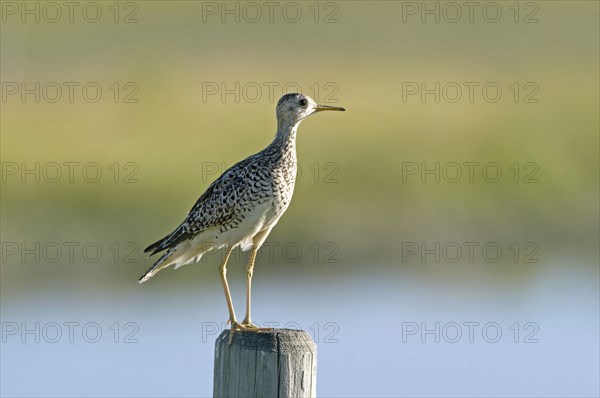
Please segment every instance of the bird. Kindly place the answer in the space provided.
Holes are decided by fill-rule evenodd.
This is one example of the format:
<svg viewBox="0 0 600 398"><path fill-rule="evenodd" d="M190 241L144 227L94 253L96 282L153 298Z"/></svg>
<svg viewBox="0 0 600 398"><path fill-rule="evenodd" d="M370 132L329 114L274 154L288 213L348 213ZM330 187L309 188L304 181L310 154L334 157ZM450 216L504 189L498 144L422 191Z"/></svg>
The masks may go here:
<svg viewBox="0 0 600 398"><path fill-rule="evenodd" d="M146 282L161 270L172 265L176 269L186 264L197 262L207 251L223 249L225 253L219 271L229 313L227 324L231 324L231 331L253 331L261 329L251 321L251 284L257 252L289 206L293 194L297 172L296 137L299 124L310 115L324 111L346 111L343 107L316 104L313 99L300 93L290 93L282 96L276 106L277 131L273 140L266 148L237 163L222 173L197 200L181 224L168 235L147 247L144 251L151 256L161 252L161 257L138 279L140 284ZM237 320L226 275L228 260L233 250L238 247L244 251L250 251L246 272L246 314L241 323Z"/></svg>

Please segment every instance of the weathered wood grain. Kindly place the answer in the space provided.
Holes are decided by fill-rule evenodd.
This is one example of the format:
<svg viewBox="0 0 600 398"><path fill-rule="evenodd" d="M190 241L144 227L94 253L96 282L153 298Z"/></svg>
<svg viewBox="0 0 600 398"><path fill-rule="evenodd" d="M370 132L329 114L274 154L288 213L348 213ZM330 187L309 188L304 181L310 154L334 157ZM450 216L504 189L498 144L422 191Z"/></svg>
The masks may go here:
<svg viewBox="0 0 600 398"><path fill-rule="evenodd" d="M285 329L273 329L273 330L254 332L235 332L230 346L228 329L217 338L215 345L214 378L213 397L316 397L316 345L306 331Z"/></svg>

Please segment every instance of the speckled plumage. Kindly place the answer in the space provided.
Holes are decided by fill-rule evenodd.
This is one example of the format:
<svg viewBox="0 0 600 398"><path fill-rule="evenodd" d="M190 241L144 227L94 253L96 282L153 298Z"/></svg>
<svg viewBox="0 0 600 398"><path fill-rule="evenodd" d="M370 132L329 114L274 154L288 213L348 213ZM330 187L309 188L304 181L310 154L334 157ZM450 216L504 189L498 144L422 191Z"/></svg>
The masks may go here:
<svg viewBox="0 0 600 398"><path fill-rule="evenodd" d="M197 234L210 230L213 236L207 236L208 240L204 245L208 250L221 248L222 244L218 240L225 232L242 227L248 215L262 205L268 206L267 216L262 223L264 227L271 227L287 209L291 200L294 188L297 170L297 162L295 146L295 137L290 136L285 140L276 140L262 151L239 162L227 170L215 181L207 189L196 202L181 225L169 235L146 249L154 254L164 250L168 250L149 271L155 269L176 251L176 246L187 240L193 239ZM240 240L243 249L247 249L248 243ZM197 259L206 251L192 256ZM177 267L190 261L186 260L175 266Z"/></svg>
<svg viewBox="0 0 600 398"><path fill-rule="evenodd" d="M226 248L230 250L238 246L245 250L252 248L254 253L259 249L273 227L289 206L293 193L297 170L296 145L296 134L299 123L310 114L323 110L344 110L339 108L318 105L309 97L297 93L284 95L279 101L276 108L278 128L275 138L265 149L239 162L227 170L207 188L194 205L183 222L170 234L146 248L145 252L164 253L140 279L140 283L145 282L163 268L172 265L177 267L199 260L203 253L215 249ZM227 283L223 282L228 300L230 300ZM251 277L253 258L248 276ZM234 318L233 310L230 306L231 318Z"/></svg>

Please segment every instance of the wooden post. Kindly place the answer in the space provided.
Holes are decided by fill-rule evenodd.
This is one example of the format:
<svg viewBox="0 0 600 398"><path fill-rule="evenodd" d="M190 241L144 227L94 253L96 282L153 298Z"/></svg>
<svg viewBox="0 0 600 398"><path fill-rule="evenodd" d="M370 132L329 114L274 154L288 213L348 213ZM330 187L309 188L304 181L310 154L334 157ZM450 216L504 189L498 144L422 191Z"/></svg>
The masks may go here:
<svg viewBox="0 0 600 398"><path fill-rule="evenodd" d="M299 330L281 329L273 329L268 331L248 332L235 332L230 346L228 330L223 331L217 339L215 345L214 378L214 387L213 394L214 398L231 397L316 397L316 345L307 332Z"/></svg>

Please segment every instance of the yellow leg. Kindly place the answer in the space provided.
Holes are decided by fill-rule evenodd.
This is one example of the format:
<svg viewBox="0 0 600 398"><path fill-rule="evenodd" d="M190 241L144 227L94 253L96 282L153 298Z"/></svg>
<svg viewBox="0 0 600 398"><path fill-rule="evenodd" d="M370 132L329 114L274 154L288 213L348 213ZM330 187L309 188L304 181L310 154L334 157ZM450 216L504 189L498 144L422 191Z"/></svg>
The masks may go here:
<svg viewBox="0 0 600 398"><path fill-rule="evenodd" d="M253 243L247 268L247 284L246 307L246 315L244 320L241 325L247 329L254 330L259 330L259 328L251 322L251 285L255 260L258 251L271 231L271 228L260 231L253 238Z"/></svg>
<svg viewBox="0 0 600 398"><path fill-rule="evenodd" d="M258 328L257 326L252 324L251 319L251 282L253 274L253 270L256 256L259 248L257 245L254 245L251 250L250 256L247 268L247 281L246 285L247 289L246 302L246 314L245 318L242 323L242 326L249 328Z"/></svg>
<svg viewBox="0 0 600 398"><path fill-rule="evenodd" d="M270 232L270 228L260 232L254 236L252 249L247 269L247 278L246 317L242 323L238 323L236 320L230 293L226 278L226 263L231 253L232 249L229 249L220 270L221 270L221 277L226 296L230 314L231 329L229 335L229 344L232 344L233 336L235 331L255 331L264 330L251 323L250 313L251 305L251 281L253 274L253 270L256 256L259 249ZM271 329L263 329L267 331Z"/></svg>
<svg viewBox="0 0 600 398"><path fill-rule="evenodd" d="M223 261L219 269L221 280L225 294L230 317L228 323L232 323L232 326L237 323L229 287L226 276L227 268L227 263L231 253L233 249L231 247L227 252Z"/></svg>
<svg viewBox="0 0 600 398"><path fill-rule="evenodd" d="M250 322L241 324L237 322L235 314L232 300L226 276L227 268L226 269L227 262L233 249L228 249L223 262L219 269L221 280L225 294L230 316L228 323L230 323L231 327L229 335L228 342L230 344L232 343L234 334L237 331L241 331L256 330L259 328L249 323ZM256 254L254 251L254 255Z"/></svg>

